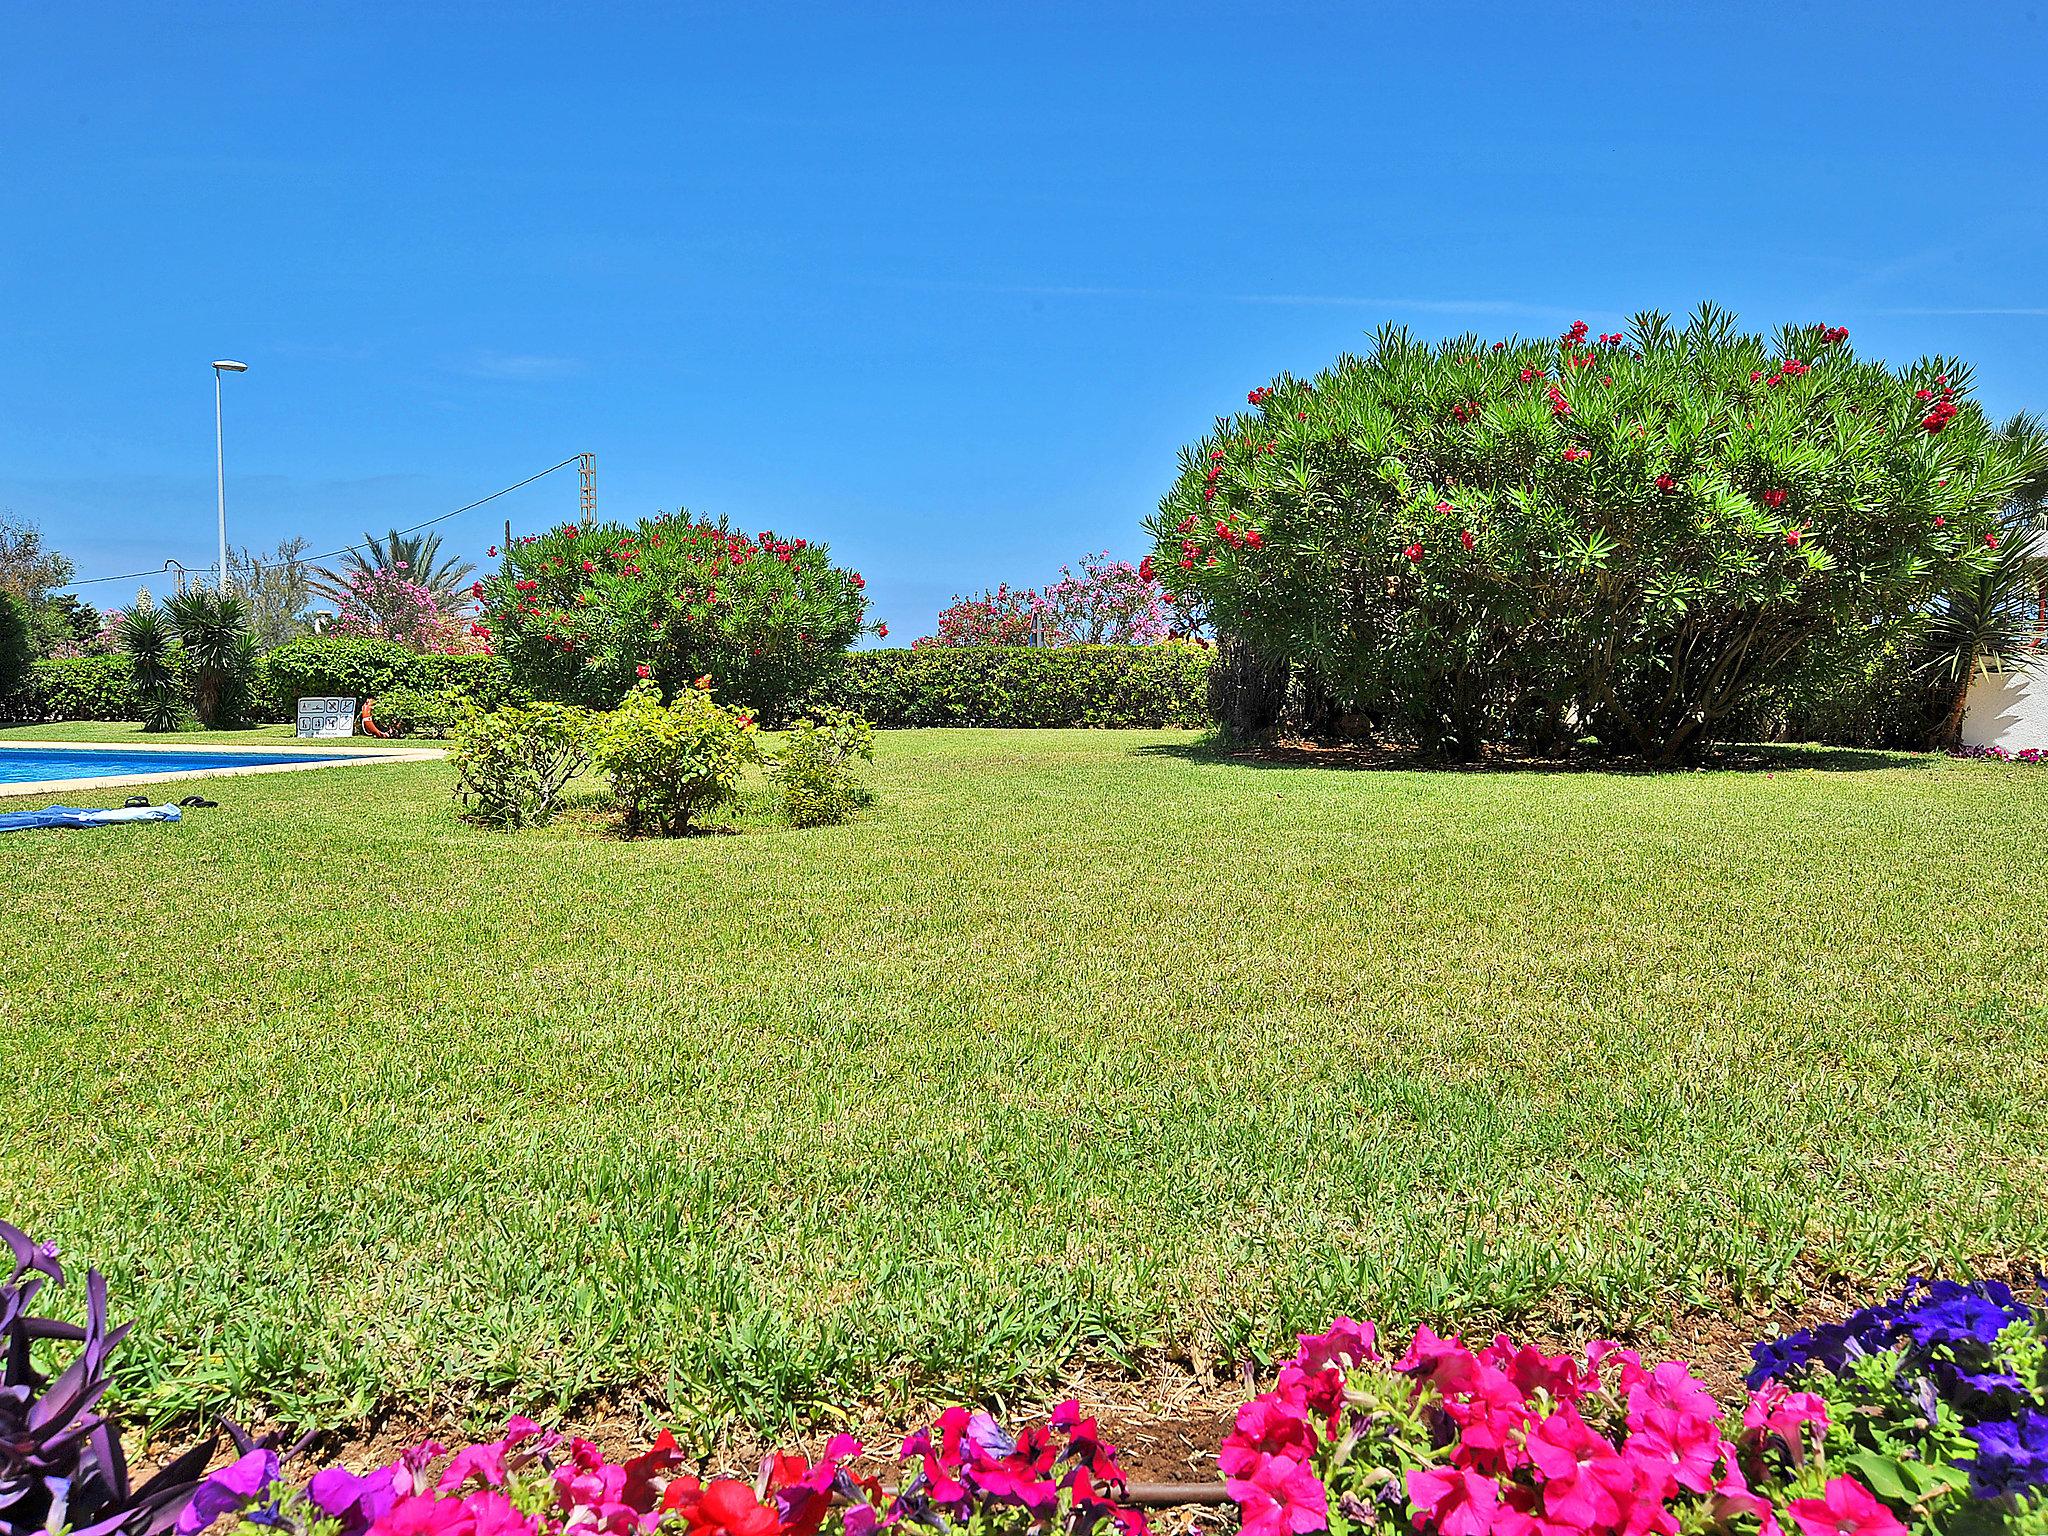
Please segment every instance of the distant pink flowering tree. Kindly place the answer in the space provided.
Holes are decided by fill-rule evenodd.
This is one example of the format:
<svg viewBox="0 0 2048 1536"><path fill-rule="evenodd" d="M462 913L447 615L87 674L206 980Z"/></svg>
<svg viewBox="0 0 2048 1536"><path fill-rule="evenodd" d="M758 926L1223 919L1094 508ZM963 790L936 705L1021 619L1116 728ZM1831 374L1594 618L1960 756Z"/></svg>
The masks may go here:
<svg viewBox="0 0 2048 1536"><path fill-rule="evenodd" d="M1062 567L1059 579L1028 595L1031 614L1037 620L1044 643L1067 644L1144 645L1162 640L1172 632L1171 608L1149 572L1122 560L1112 561L1106 552L1082 557L1078 576L1071 567Z"/></svg>
<svg viewBox="0 0 2048 1536"><path fill-rule="evenodd" d="M336 628L342 634L383 638L422 652L446 653L477 648L468 625L444 610L440 599L430 588L415 580L402 564L396 568L350 571L342 585L342 600Z"/></svg>

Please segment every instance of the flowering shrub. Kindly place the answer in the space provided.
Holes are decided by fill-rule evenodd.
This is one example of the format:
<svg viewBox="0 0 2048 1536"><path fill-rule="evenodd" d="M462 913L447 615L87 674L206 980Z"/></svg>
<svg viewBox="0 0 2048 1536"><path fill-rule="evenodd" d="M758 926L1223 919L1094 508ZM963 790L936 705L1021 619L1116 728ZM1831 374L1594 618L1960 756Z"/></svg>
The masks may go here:
<svg viewBox="0 0 2048 1536"><path fill-rule="evenodd" d="M873 760L873 738L871 726L857 715L827 707L816 711L817 718L802 718L794 722L766 767L785 819L796 828L842 823L873 801L873 791L859 774L856 763Z"/></svg>
<svg viewBox="0 0 2048 1536"><path fill-rule="evenodd" d="M1772 338L1737 333L1732 317L1706 307L1681 330L1656 313L1637 316L1627 334L1593 338L1582 323L1554 340L1425 345L1396 327L1310 382L1285 377L1252 393L1248 408L1182 453L1179 477L1148 526L1156 542L1150 558L1179 605L1204 612L1263 656L1311 670L1346 709L1374 716L1423 746L1471 755L1491 741L1551 745L1590 731L1611 746L1668 761L1715 737L1786 678L1811 646L1906 614L1991 563L1998 508L2045 465L2042 448L2004 441L1969 399L1965 367L1933 359L1896 372L1855 358L1838 327L1787 327Z"/></svg>
<svg viewBox="0 0 2048 1536"><path fill-rule="evenodd" d="M427 1441L361 1477L339 1466L316 1473L299 1488L284 1482L278 1455L256 1448L203 1483L176 1523L177 1536L195 1536L232 1517L246 1536L648 1536L659 1530L682 1536L863 1536L925 1528L987 1536L1086 1536L1097 1531L1147 1536L1143 1516L1116 1501L1123 1482L1115 1451L1070 1401L1055 1411L1050 1428L1030 1428L1012 1437L988 1415L955 1407L901 1444L902 1486L894 1496L850 1465L865 1449L849 1435L834 1436L816 1463L795 1455L770 1455L755 1482L695 1476L673 1437L664 1431L646 1453L614 1465L587 1441L563 1438L524 1418L512 1419L501 1439L457 1451Z"/></svg>
<svg viewBox="0 0 2048 1536"><path fill-rule="evenodd" d="M377 638L329 635L296 637L266 653L261 662L264 688L283 719L293 712L296 699L306 696L380 697L396 689L409 688L428 692L453 691L485 710L506 702L514 693L503 662L483 654L428 653Z"/></svg>
<svg viewBox="0 0 2048 1536"><path fill-rule="evenodd" d="M1043 599L1032 589L1012 589L1004 584L973 597L955 597L952 603L939 613L934 634L913 640L911 648L1006 646L1024 646L1033 643L1036 627L1033 617Z"/></svg>
<svg viewBox="0 0 2048 1536"><path fill-rule="evenodd" d="M484 613L474 627L507 663L516 685L539 697L607 707L644 675L673 695L703 674L715 676L724 695L777 720L835 669L862 628L866 605L864 578L832 565L826 547L765 532L750 538L726 524L663 514L630 527L618 524L569 525L522 539L505 553L501 572L471 588Z"/></svg>
<svg viewBox="0 0 2048 1536"><path fill-rule="evenodd" d="M736 798L742 768L759 755L751 712L723 707L712 700L708 677L665 706L652 680L643 681L628 692L619 708L598 717L591 740L593 766L608 776L627 834L685 835L696 818Z"/></svg>
<svg viewBox="0 0 2048 1536"><path fill-rule="evenodd" d="M1323 1335L1305 1336L1273 1389L1244 1405L1218 1456L1229 1494L1242 1513L1244 1536L1296 1536L1326 1529L1339 1536L1386 1523L1440 1536L1628 1536L1735 1529L1773 1536L1794 1526L1805 1536L1902 1536L1902 1522L1863 1483L1831 1466L1821 1446L1829 1424L1819 1397L1768 1386L1749 1401L1738 1426L1680 1361L1646 1366L1634 1351L1596 1342L1583 1357L1550 1356L1501 1336L1476 1351L1422 1327L1398 1358L1379 1353L1374 1325L1341 1318Z"/></svg>
<svg viewBox="0 0 2048 1536"><path fill-rule="evenodd" d="M453 745L449 758L458 775L455 797L468 820L496 829L507 830L548 824L557 812L566 786L589 762L593 722L588 710L543 701L485 711L469 706L459 713L452 730Z"/></svg>
<svg viewBox="0 0 2048 1536"><path fill-rule="evenodd" d="M439 654L470 653L488 649L466 624L444 610L442 595L415 580L403 561L397 567L350 571L342 578L336 631L340 634L388 640L416 651Z"/></svg>
<svg viewBox="0 0 2048 1536"><path fill-rule="evenodd" d="M2004 1283L1988 1280L1969 1283L1911 1280L1897 1296L1833 1324L1806 1329L1754 1346L1750 1384L1766 1393L1797 1389L1819 1396L1829 1411L1827 1453L1890 1498L1907 1500L1923 1512L1928 1529L1947 1529L1969 1512L1968 1500L2007 1500L2048 1521L2048 1311L2021 1301Z"/></svg>
<svg viewBox="0 0 2048 1536"><path fill-rule="evenodd" d="M1110 559L1106 552L1082 557L1080 575L1062 566L1059 578L1031 596L1031 609L1048 644L1143 645L1166 639L1173 629L1173 609L1153 576L1149 559L1140 566Z"/></svg>

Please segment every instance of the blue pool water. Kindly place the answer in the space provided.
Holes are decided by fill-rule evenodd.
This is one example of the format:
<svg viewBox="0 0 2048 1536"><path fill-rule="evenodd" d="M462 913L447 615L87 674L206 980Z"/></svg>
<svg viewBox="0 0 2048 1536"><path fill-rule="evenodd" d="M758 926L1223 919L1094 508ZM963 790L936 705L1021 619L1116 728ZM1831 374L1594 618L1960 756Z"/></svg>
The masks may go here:
<svg viewBox="0 0 2048 1536"><path fill-rule="evenodd" d="M0 745L0 783L31 783L152 773L196 774L223 768L272 765L312 761L331 762L347 760L338 756L316 756L303 753L225 752L198 749L154 751L93 747L61 748L22 748Z"/></svg>

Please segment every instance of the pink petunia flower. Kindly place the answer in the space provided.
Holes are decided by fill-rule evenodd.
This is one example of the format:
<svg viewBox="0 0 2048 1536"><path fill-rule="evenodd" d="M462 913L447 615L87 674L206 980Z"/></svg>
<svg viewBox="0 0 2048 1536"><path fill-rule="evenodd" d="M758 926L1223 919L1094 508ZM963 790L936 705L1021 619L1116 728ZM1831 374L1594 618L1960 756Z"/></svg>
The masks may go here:
<svg viewBox="0 0 2048 1536"><path fill-rule="evenodd" d="M1804 1536L1905 1536L1906 1527L1858 1481L1845 1475L1828 1480L1822 1499L1794 1499L1787 1507Z"/></svg>
<svg viewBox="0 0 2048 1536"><path fill-rule="evenodd" d="M1492 1530L1500 1500L1498 1484L1490 1478L1463 1468L1443 1468L1407 1472L1405 1482L1407 1495L1416 1512L1412 1522L1418 1531L1432 1529L1440 1536L1485 1536Z"/></svg>
<svg viewBox="0 0 2048 1536"><path fill-rule="evenodd" d="M1226 1480L1226 1491L1241 1509L1241 1536L1301 1536L1326 1528L1329 1514L1327 1491L1311 1468L1286 1455L1266 1458L1248 1478Z"/></svg>

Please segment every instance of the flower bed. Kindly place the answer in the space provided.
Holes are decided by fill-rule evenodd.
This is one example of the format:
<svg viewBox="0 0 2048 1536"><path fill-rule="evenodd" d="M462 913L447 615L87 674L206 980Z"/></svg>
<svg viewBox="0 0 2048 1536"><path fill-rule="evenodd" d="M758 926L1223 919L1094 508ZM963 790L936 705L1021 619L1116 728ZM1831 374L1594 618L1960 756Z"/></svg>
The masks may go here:
<svg viewBox="0 0 2048 1536"><path fill-rule="evenodd" d="M2048 759L2048 748L2034 747L2019 749L2010 749L2000 746L1962 746L1951 749L1951 755L1967 759L2038 764Z"/></svg>
<svg viewBox="0 0 2048 1536"><path fill-rule="evenodd" d="M1376 1326L1340 1317L1325 1334L1303 1336L1272 1387L1243 1404L1219 1449L1215 1504L1235 1504L1244 1536L1354 1536L1380 1529L1440 1536L1905 1536L1906 1532L2048 1531L2048 1320L2002 1283L1913 1282L1887 1303L1753 1347L1754 1368L1739 1413L1719 1402L1681 1361L1652 1362L1611 1341L1557 1356L1501 1335L1476 1348L1420 1327L1400 1353L1381 1352ZM876 1536L925 1528L949 1536L1150 1536L1140 1504L1168 1497L1128 1485L1117 1451L1073 1400L1014 1435L987 1413L956 1406L900 1441L889 1488L852 1436L834 1435L818 1458L771 1453L752 1480L706 1475L666 1430L645 1453L614 1464L593 1445L514 1417L500 1438L454 1451L429 1439L369 1472L294 1467L306 1439L286 1452L228 1425L238 1456L201 1480L210 1440L140 1487L131 1487L114 1430L99 1409L109 1358L128 1330L108 1327L105 1282L90 1271L82 1328L29 1313L44 1285L65 1279L54 1251L0 1222L13 1273L0 1288L0 1536L193 1536L230 1529L255 1536ZM44 1375L35 1357L52 1344L78 1345L66 1368Z"/></svg>

